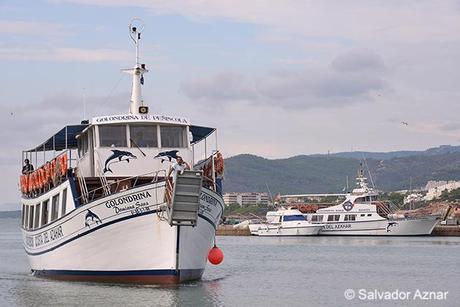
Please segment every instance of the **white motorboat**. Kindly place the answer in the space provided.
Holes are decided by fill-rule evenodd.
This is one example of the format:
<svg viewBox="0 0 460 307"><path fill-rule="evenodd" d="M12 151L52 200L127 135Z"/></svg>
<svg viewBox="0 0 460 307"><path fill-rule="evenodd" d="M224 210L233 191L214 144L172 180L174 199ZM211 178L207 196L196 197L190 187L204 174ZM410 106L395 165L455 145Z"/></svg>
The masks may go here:
<svg viewBox="0 0 460 307"><path fill-rule="evenodd" d="M392 213L389 204L377 201L378 191L373 188L368 186L367 179L363 175L363 171L360 170L357 180L358 187L354 189L351 193L346 194L346 199L341 204L317 210L314 214L304 214L308 221L324 225L319 234L322 235L347 235L386 236L401 236L430 235L438 221L438 216L412 217Z"/></svg>
<svg viewBox="0 0 460 307"><path fill-rule="evenodd" d="M139 62L138 47L141 33L137 27L130 25L130 33L136 47L136 65L125 72L132 74L132 97L128 114L95 117L78 125L66 126L41 144L23 152L23 158L32 161L36 168L24 171L20 181L22 210L22 235L33 275L55 279L126 283L177 283L201 278L205 268L207 256L215 241L215 232L224 208L220 182L216 178L223 170L223 157L215 150L201 162L199 167L194 167L195 157L194 145L202 143L215 132L214 128L192 125L188 119L177 116L152 115L142 99L141 92L147 68ZM168 171L179 156L191 166L191 170L178 171L172 180Z"/></svg>
<svg viewBox="0 0 460 307"><path fill-rule="evenodd" d="M306 219L299 210L290 208L281 208L276 211L269 211L266 216L267 222L262 224L249 224L250 230L252 235L263 236L304 236L317 235L322 227L322 224L313 224Z"/></svg>

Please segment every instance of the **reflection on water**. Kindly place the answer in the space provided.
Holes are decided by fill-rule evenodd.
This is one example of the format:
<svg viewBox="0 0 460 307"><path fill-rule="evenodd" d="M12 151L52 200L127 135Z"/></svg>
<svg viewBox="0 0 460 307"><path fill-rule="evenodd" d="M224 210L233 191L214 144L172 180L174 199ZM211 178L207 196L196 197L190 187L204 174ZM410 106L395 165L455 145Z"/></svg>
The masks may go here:
<svg viewBox="0 0 460 307"><path fill-rule="evenodd" d="M36 278L30 275L27 260L21 244L21 237L16 219L0 219L0 305L31 306L35 305L118 306L251 306L282 305L296 306L319 305L334 306L348 304L343 295L344 289L369 289L414 291L418 289L433 291L449 291L448 300L443 302L422 302L426 305L456 306L460 298L459 267L460 237L414 237L408 238L390 237L319 237L289 238L219 237L219 244L225 254L225 261L219 266L208 266L202 281L188 283L177 286L143 286L54 281ZM408 305L418 306L419 302L403 302ZM372 306L380 306L383 302L377 302Z"/></svg>
<svg viewBox="0 0 460 307"><path fill-rule="evenodd" d="M58 306L71 305L87 306L102 305L129 306L215 306L225 305L219 301L220 279L216 281L205 281L189 283L178 286L131 285L72 282L60 282L37 278L26 275L1 274L0 285L2 291L1 306L6 302L18 306L30 306L37 305L50 306L54 305ZM6 289L8 293L3 293Z"/></svg>

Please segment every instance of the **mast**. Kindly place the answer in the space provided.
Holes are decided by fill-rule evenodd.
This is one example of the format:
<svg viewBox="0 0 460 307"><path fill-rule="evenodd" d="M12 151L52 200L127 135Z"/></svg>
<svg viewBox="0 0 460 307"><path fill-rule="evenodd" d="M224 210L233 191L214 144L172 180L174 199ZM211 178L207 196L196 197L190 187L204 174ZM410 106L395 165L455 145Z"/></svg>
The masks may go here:
<svg viewBox="0 0 460 307"><path fill-rule="evenodd" d="M130 36L133 41L135 45L136 55L136 63L134 67L130 69L124 69L123 71L132 75L132 92L129 113L135 115L148 113L148 107L144 105L142 97L142 86L144 83L144 73L148 72L145 65L140 63L139 48L141 36L141 33L144 27L142 20L135 18L130 22L129 28ZM139 24L136 27L135 23Z"/></svg>

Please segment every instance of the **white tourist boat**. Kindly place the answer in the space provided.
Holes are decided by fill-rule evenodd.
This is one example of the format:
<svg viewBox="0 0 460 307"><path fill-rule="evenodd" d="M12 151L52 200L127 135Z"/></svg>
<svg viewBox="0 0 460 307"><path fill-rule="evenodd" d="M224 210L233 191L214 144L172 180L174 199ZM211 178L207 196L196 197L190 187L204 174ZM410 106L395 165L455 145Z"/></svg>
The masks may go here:
<svg viewBox="0 0 460 307"><path fill-rule="evenodd" d="M197 143L206 144L205 139L216 133L214 128L192 125L188 119L177 116L152 115L140 96L147 67L139 62L139 51L140 29L130 24L130 34L136 46L136 65L125 72L132 74L132 96L128 114L96 117L79 125L67 125L40 145L23 152L23 157L33 162L36 170L21 176L22 232L25 248L33 275L56 279L109 282L156 283L176 283L200 278L205 268L207 256L215 241L215 232L224 208L220 184L215 176L223 171L223 160L219 152L215 150L195 167L194 147ZM178 174L172 181L167 172L179 156L193 168Z"/></svg>
<svg viewBox="0 0 460 307"><path fill-rule="evenodd" d="M367 179L363 175L363 171L360 170L357 180L358 187L354 189L351 193L346 194L346 199L341 204L317 210L315 214L305 214L306 218L313 223L318 223L324 225L319 234L322 235L347 235L386 236L401 236L430 235L438 221L438 216L414 217L407 217L403 215L392 213L389 204L377 201L378 191L373 188L368 186Z"/></svg>
<svg viewBox="0 0 460 307"><path fill-rule="evenodd" d="M249 224L249 228L252 235L263 236L302 236L317 235L322 227L322 224L313 224L306 219L299 210L290 208L283 208L283 207L275 211L269 211L266 215L267 222L259 224Z"/></svg>

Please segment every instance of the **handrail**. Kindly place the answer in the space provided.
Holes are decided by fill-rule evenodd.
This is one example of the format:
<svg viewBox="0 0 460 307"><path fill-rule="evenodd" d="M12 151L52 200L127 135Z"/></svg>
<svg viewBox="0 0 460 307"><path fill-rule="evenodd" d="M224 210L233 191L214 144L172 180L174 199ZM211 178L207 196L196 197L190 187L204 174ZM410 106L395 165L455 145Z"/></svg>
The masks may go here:
<svg viewBox="0 0 460 307"><path fill-rule="evenodd" d="M210 156L200 161L193 166L193 169L198 170L202 170L203 172L203 186L208 185L215 191L217 191L217 188L216 175L218 171L221 176L223 174L217 169L216 168L216 156L221 155L219 151L213 151Z"/></svg>
<svg viewBox="0 0 460 307"><path fill-rule="evenodd" d="M111 187L115 185L116 185L117 190L120 184L120 183L136 178L136 184L139 178L140 177L144 177L151 174L154 174L153 179L149 182L152 183L158 182L159 174L164 173L164 177L166 178L166 170L159 170L157 171L149 172L144 174L133 176L119 180L115 180L117 181L111 183L107 183L107 184L106 188L110 190ZM88 196L91 195L85 203L87 203L90 201L94 200L94 196L96 195L96 192L105 188L102 186L97 188L96 188L88 192ZM83 194L82 196L81 196L76 199L82 199Z"/></svg>

